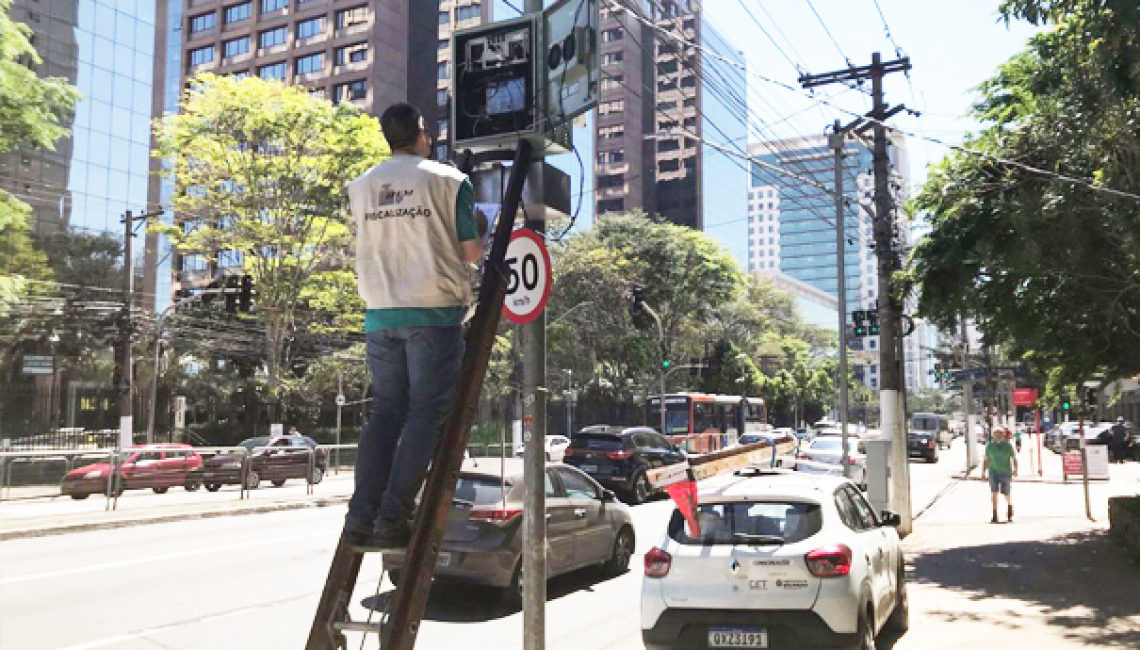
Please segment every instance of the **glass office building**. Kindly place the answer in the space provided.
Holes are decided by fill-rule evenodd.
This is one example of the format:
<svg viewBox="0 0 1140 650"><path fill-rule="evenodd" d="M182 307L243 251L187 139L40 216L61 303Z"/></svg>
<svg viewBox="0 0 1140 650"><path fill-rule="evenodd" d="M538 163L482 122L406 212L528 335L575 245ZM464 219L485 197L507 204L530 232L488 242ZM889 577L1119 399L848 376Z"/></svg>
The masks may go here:
<svg viewBox="0 0 1140 650"><path fill-rule="evenodd" d="M84 98L77 103L70 137L59 142L55 151L21 151L6 155L0 168L0 185L33 206L36 227L41 230L69 227L86 232L122 233L120 219L126 210L142 211L147 208L155 34L155 3L141 0L15 0L12 9L13 19L26 24L34 31L33 42L44 61L37 71L42 75L64 77L76 85Z"/></svg>

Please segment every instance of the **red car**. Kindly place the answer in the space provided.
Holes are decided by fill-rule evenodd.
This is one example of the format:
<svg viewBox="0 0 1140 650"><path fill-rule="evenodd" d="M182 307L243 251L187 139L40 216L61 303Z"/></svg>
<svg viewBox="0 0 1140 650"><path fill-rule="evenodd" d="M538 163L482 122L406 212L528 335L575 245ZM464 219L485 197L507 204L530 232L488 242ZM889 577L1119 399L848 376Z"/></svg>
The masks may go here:
<svg viewBox="0 0 1140 650"><path fill-rule="evenodd" d="M167 443L136 446L124 450L112 488L117 496L127 489L151 489L158 494L165 493L170 487L181 486L190 491L197 490L201 483L189 475L200 467L202 460L192 446L184 444ZM70 496L74 499L83 499L92 494L105 494L107 489L107 478L112 466L107 460L76 468L67 473L61 484L61 494Z"/></svg>

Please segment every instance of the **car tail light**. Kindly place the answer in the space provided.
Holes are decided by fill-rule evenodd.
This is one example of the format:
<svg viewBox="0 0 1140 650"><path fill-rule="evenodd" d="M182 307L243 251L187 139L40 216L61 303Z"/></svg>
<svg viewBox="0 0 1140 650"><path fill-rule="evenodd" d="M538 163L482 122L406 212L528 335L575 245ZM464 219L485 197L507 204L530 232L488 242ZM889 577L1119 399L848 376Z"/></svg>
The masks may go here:
<svg viewBox="0 0 1140 650"><path fill-rule="evenodd" d="M858 463L858 458L854 456L849 456L848 459L848 463L851 465L857 465Z"/></svg>
<svg viewBox="0 0 1140 650"><path fill-rule="evenodd" d="M654 547L644 555L644 572L646 577L653 578L663 578L667 576L671 568L672 558L670 554L658 548Z"/></svg>
<svg viewBox="0 0 1140 650"><path fill-rule="evenodd" d="M805 559L809 570L814 576L823 578L848 576L851 569L852 553L850 548L842 544L838 544L819 548L807 554Z"/></svg>
<svg viewBox="0 0 1140 650"><path fill-rule="evenodd" d="M628 450L620 450L618 451L611 451L607 453L607 457L611 460L623 460L631 456L632 452Z"/></svg>
<svg viewBox="0 0 1140 650"><path fill-rule="evenodd" d="M569 457L577 455L583 452L578 451L572 448L567 447L564 451L564 457Z"/></svg>
<svg viewBox="0 0 1140 650"><path fill-rule="evenodd" d="M508 508L510 509L474 510L469 514L469 519L489 522L498 526L506 526L523 515L523 510L521 509Z"/></svg>

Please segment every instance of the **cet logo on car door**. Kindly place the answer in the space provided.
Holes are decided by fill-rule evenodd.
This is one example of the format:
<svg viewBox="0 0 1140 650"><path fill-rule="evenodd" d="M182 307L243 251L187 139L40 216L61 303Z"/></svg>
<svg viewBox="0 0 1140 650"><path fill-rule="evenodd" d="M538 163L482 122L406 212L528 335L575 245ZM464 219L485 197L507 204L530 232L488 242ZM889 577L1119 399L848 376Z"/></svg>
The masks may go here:
<svg viewBox="0 0 1140 650"><path fill-rule="evenodd" d="M604 505L601 499L601 491L591 479L573 469L561 467L557 470L573 507L575 518L579 520L575 530L575 564L581 566L602 561L609 558L613 542L613 534L604 510Z"/></svg>
<svg viewBox="0 0 1140 650"><path fill-rule="evenodd" d="M855 487L851 485L845 485L837 491L837 502L842 514L846 509L845 521L848 517L851 522L848 526L857 532L860 548L854 550L858 558L860 553L866 561L868 574L871 582L872 596L875 606L876 618L881 619L891 611L891 600L893 596L894 570L888 568L888 559L885 536L872 510Z"/></svg>

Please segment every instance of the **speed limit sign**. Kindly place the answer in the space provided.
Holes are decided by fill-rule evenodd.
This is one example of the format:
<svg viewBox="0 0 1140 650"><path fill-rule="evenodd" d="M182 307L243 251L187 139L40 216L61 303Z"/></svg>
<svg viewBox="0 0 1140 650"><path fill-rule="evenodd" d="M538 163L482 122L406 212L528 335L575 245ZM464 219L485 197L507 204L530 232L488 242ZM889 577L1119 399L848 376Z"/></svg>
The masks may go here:
<svg viewBox="0 0 1140 650"><path fill-rule="evenodd" d="M508 272L506 299L504 303L504 314L512 322L518 324L528 324L542 313L548 300L551 286L551 261L542 237L530 228L521 228L513 231L504 261Z"/></svg>

